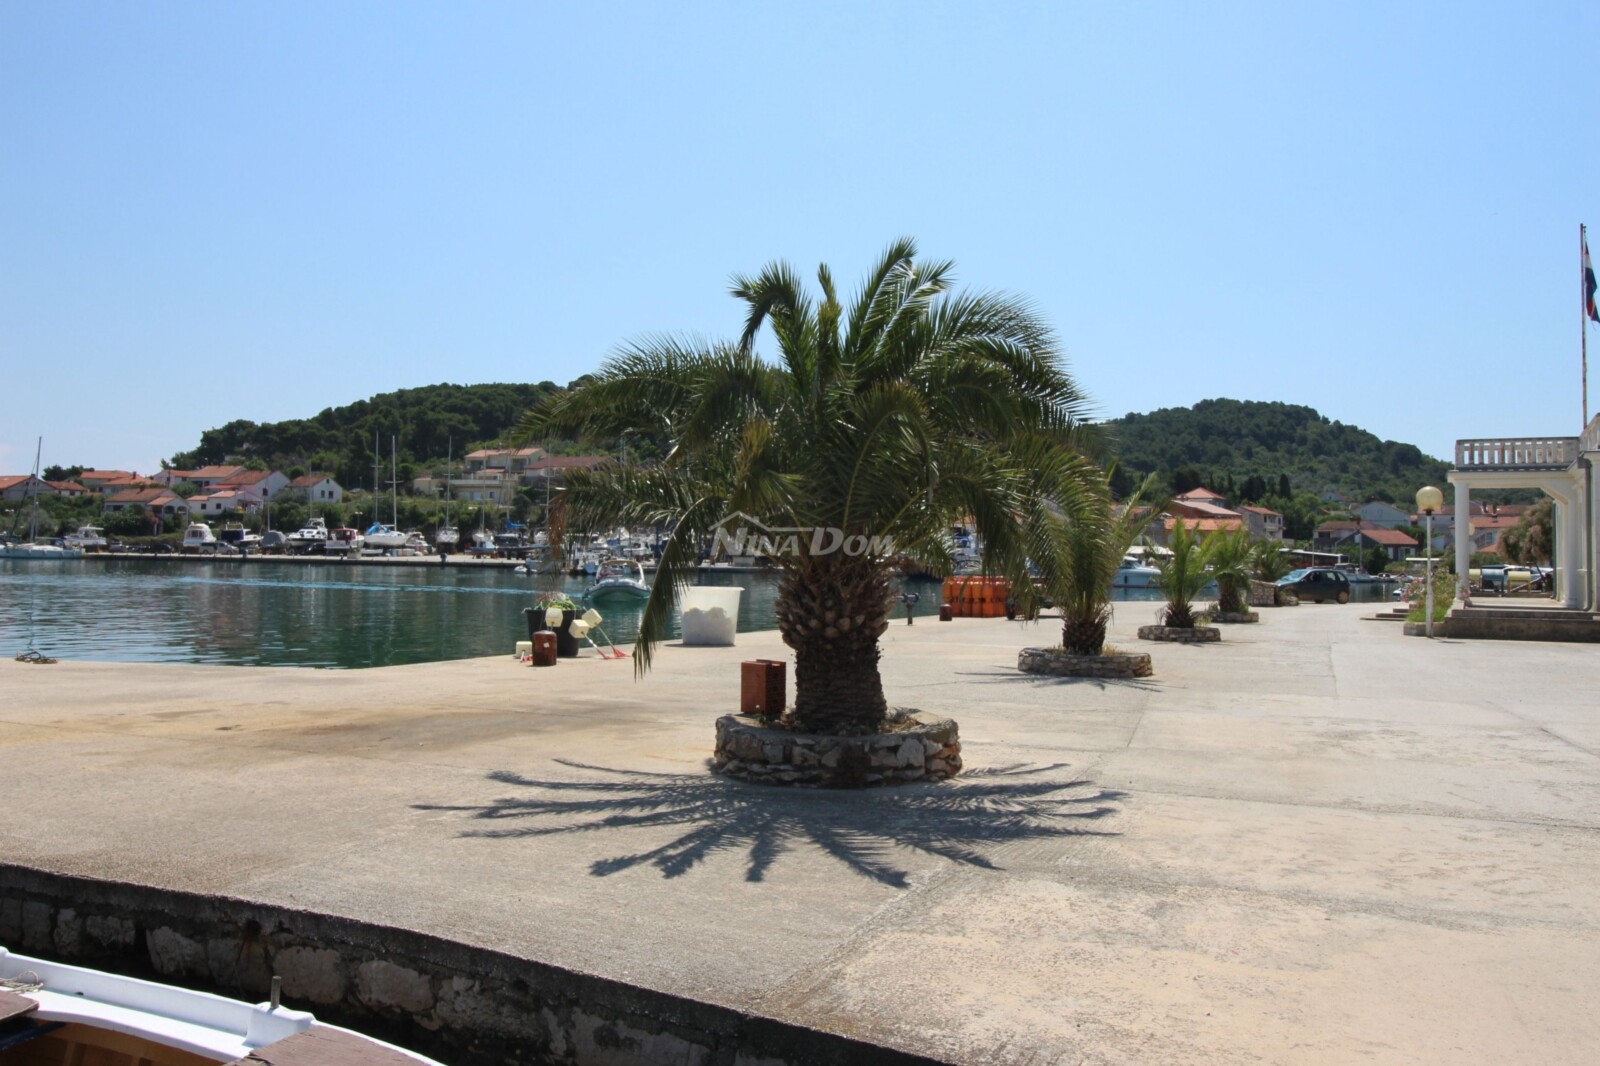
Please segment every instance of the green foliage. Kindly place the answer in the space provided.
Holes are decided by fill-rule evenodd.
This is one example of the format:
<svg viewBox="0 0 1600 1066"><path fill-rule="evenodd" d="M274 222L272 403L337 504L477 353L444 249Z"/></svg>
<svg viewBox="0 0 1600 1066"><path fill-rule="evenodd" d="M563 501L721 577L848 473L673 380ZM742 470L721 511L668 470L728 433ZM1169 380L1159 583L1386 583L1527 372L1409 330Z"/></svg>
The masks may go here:
<svg viewBox="0 0 1600 1066"><path fill-rule="evenodd" d="M1289 482L1315 499L1324 491L1337 490L1365 499L1376 494L1399 500L1409 499L1419 485L1445 482L1446 464L1421 453L1414 445L1381 440L1366 431L1328 419L1309 407L1281 403L1216 399L1199 402L1192 408L1167 408L1147 414L1130 414L1107 423L1122 463L1136 471L1161 473L1175 486L1188 483L1198 471L1213 488L1231 478L1244 483L1230 502L1250 502L1245 492L1264 491L1274 481L1272 497L1289 499ZM1262 505L1281 509L1261 498Z"/></svg>
<svg viewBox="0 0 1600 1066"><path fill-rule="evenodd" d="M671 446L660 466L616 465L572 474L564 503L574 528L595 528L619 520L628 525L672 527L641 622L634 660L643 671L669 622L678 587L691 574L702 542L737 511L777 526L839 531L845 537L888 539L893 550L811 553L807 539L772 559L782 573L777 624L796 656L794 720L804 728L875 729L886 711L876 648L888 608L882 592L901 555L938 572L952 568L947 532L953 522L971 515L991 573L1010 578L1021 599L1033 600L1029 558L1051 573L1056 549L1046 505L1080 496L1094 469L1082 456L1084 398L1063 368L1051 332L1026 306L1002 295L951 293L951 264L918 261L913 242L901 239L887 249L853 300L840 301L827 266L819 267L815 294L787 263L771 263L755 275L735 278L732 294L744 303L744 331L737 340L711 343L692 337L657 336L627 345L578 391L553 397L519 423L513 441L563 434L596 440L649 431ZM771 359L756 354L754 340L770 331L778 346Z"/></svg>
<svg viewBox="0 0 1600 1066"><path fill-rule="evenodd" d="M1211 576L1217 581L1219 592L1218 610L1227 613L1241 613L1247 610L1249 583L1254 573L1257 557L1255 546L1245 528L1216 532L1206 539L1204 550L1210 565Z"/></svg>
<svg viewBox="0 0 1600 1066"><path fill-rule="evenodd" d="M1443 560L1436 559L1432 574L1434 601L1433 619L1436 624L1446 619L1452 609L1456 591L1456 580L1449 567L1442 564ZM1427 580L1425 576L1415 579L1408 588L1409 608L1406 621L1411 622L1424 622L1427 616L1426 603Z"/></svg>
<svg viewBox="0 0 1600 1066"><path fill-rule="evenodd" d="M394 435L400 462L409 467L433 462L444 463L452 441L458 458L472 447L499 441L524 410L561 390L549 381L538 384L435 385L382 394L346 406L325 409L312 418L262 424L240 420L203 432L197 449L172 456L170 466L183 469L225 462L326 471L347 488L370 483L373 474L375 436L387 480L390 438Z"/></svg>
<svg viewBox="0 0 1600 1066"><path fill-rule="evenodd" d="M1176 628L1193 628L1195 621L1192 608L1193 600L1212 578L1206 567L1210 561L1208 545L1180 519L1175 522L1168 542L1166 554L1150 553L1150 563L1160 572L1155 584L1168 600L1164 625Z"/></svg>
<svg viewBox="0 0 1600 1066"><path fill-rule="evenodd" d="M1363 567L1370 574L1382 574L1391 561L1388 554L1382 547L1373 547L1366 551L1362 560Z"/></svg>
<svg viewBox="0 0 1600 1066"><path fill-rule="evenodd" d="M1160 510L1166 501L1148 499L1157 482L1152 475L1133 491L1120 515L1113 515L1110 487L1115 475L1114 467L1065 515L1055 522L1059 541L1059 566L1045 578L1047 595L1061 612L1063 620L1063 648L1071 655L1102 655L1105 632L1111 613L1110 596L1117 569L1149 519L1145 506Z"/></svg>
<svg viewBox="0 0 1600 1066"><path fill-rule="evenodd" d="M1516 525L1505 531L1501 538L1501 549L1507 561L1523 565L1548 565L1553 556L1554 541L1552 500L1546 497L1524 512Z"/></svg>
<svg viewBox="0 0 1600 1066"><path fill-rule="evenodd" d="M1287 574L1291 568L1289 562L1283 555L1281 545L1272 541L1257 541L1252 546L1252 576L1257 580L1268 582L1275 582Z"/></svg>

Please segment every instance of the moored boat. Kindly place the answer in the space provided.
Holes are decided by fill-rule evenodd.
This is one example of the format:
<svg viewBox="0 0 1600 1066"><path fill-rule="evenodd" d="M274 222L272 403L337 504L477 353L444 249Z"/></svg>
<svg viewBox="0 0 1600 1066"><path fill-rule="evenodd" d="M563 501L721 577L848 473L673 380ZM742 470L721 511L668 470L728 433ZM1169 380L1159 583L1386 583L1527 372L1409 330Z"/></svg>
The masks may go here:
<svg viewBox="0 0 1600 1066"><path fill-rule="evenodd" d="M290 551L304 553L324 550L328 536L328 530L324 519L318 516L313 516L308 520L306 525L287 537L287 546Z"/></svg>
<svg viewBox="0 0 1600 1066"><path fill-rule="evenodd" d="M179 549L184 552L200 552L209 550L214 551L219 541L207 523L201 522L191 522L186 529Z"/></svg>
<svg viewBox="0 0 1600 1066"><path fill-rule="evenodd" d="M68 548L78 548L86 552L103 551L107 550L107 541L103 533L103 528L91 525L82 525L72 533L63 538L63 545Z"/></svg>
<svg viewBox="0 0 1600 1066"><path fill-rule="evenodd" d="M607 599L647 600L651 592L649 584L645 582L641 565L635 560L613 558L603 561L597 569L595 582L584 594L584 598L591 603Z"/></svg>
<svg viewBox="0 0 1600 1066"><path fill-rule="evenodd" d="M56 560L81 559L85 553L81 547L65 546L38 540L38 506L36 489L42 453L42 436L36 447L36 460L28 497L30 502L29 539L24 542L0 543L0 559L37 559Z"/></svg>
<svg viewBox="0 0 1600 1066"><path fill-rule="evenodd" d="M10 953L0 946L0 1059L10 1066L66 1066L85 1062L108 1066L205 1066L211 1064L286 1062L360 1063L369 1066L438 1066L435 1060L318 1020L311 1014L268 1002L254 1005L214 995Z"/></svg>

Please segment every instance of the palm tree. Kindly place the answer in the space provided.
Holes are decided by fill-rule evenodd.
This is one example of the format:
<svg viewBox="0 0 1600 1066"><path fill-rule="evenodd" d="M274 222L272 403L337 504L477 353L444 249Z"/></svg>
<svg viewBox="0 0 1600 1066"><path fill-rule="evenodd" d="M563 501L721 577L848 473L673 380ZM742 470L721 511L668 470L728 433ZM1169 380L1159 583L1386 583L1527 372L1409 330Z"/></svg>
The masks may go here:
<svg viewBox="0 0 1600 1066"><path fill-rule="evenodd" d="M743 334L731 344L657 335L624 346L587 384L526 414L513 434L521 442L554 432L613 438L624 431L649 431L666 441L668 456L656 467L612 467L572 475L566 501L578 523L599 526L618 521L671 527L634 651L636 670L645 670L707 537L736 535L741 522L772 542L763 546L781 572L776 623L796 657L795 728L815 733L877 732L888 711L878 666L897 555L949 572L948 526L969 515L984 545L986 571L1010 578L1020 602L1032 604L1029 558L1049 573L1057 562L1047 503L1079 500L1094 466L1083 456L1085 399L1062 365L1053 334L1025 303L999 295L950 293L951 264L918 262L912 241L903 238L884 251L852 304L841 304L826 265L817 272L821 298L814 299L788 264L774 262L753 276L734 277L731 293L746 304ZM765 326L776 340L777 361L760 358L754 344Z"/></svg>
<svg viewBox="0 0 1600 1066"><path fill-rule="evenodd" d="M1059 568L1047 584L1048 594L1063 614L1062 645L1067 654L1097 656L1103 653L1106 631L1112 612L1110 596L1117 569L1150 517L1150 506L1158 511L1165 504L1145 499L1159 479L1152 473L1130 497L1119 515L1110 505L1112 471L1106 471L1080 506L1059 520Z"/></svg>
<svg viewBox="0 0 1600 1066"><path fill-rule="evenodd" d="M1206 549L1210 565L1210 575L1217 581L1219 593L1218 610L1223 613L1242 613L1246 611L1249 584L1255 570L1257 553L1246 529L1242 527L1233 530L1219 531L1207 538Z"/></svg>
<svg viewBox="0 0 1600 1066"><path fill-rule="evenodd" d="M1163 624L1173 628L1193 628L1195 624L1192 603L1211 578L1206 568L1209 561L1208 545L1178 518L1168 539L1168 553L1153 555L1152 563L1160 573L1156 583L1168 601Z"/></svg>

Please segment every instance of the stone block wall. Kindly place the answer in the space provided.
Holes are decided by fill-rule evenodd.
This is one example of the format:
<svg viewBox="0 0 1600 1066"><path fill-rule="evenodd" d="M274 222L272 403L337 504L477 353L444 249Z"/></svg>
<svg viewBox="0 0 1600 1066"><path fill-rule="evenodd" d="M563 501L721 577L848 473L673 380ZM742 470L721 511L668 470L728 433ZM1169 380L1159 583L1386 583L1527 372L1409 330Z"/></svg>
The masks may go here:
<svg viewBox="0 0 1600 1066"><path fill-rule="evenodd" d="M28 954L259 1002L267 999L272 975L282 976L284 1004L457 1066L508 1066L534 1063L621 1066L741 1066L817 1063L830 1066L876 1063L932 1066L934 1060L838 1035L406 930L243 900L82 878L0 863L0 945Z"/></svg>
<svg viewBox="0 0 1600 1066"><path fill-rule="evenodd" d="M905 719L910 726L887 733L860 737L821 736L765 727L757 718L727 714L716 721L715 770L728 776L760 783L817 787L856 787L898 784L920 780L942 780L957 774L962 767L957 723L933 714L907 713Z"/></svg>
<svg viewBox="0 0 1600 1066"><path fill-rule="evenodd" d="M1057 676L1069 676L1103 678L1134 678L1147 677L1152 674L1152 657L1145 653L1092 656L1067 654L1062 648L1025 648L1019 654L1018 669L1025 672Z"/></svg>

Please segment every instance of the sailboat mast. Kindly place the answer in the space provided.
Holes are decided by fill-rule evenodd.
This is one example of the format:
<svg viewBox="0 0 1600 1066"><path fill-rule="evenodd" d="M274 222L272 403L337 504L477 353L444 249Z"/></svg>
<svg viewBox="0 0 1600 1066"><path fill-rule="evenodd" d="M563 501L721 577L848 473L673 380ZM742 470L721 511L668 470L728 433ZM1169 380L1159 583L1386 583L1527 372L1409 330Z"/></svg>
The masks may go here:
<svg viewBox="0 0 1600 1066"><path fill-rule="evenodd" d="M36 446L36 458L32 481L29 486L30 495L29 543L37 543L37 511L38 483L42 453L42 434L38 439Z"/></svg>
<svg viewBox="0 0 1600 1066"><path fill-rule="evenodd" d="M397 473L397 462L396 437L392 434L391 439L391 484L392 506L392 524L398 531L397 502L397 488L398 484Z"/></svg>

